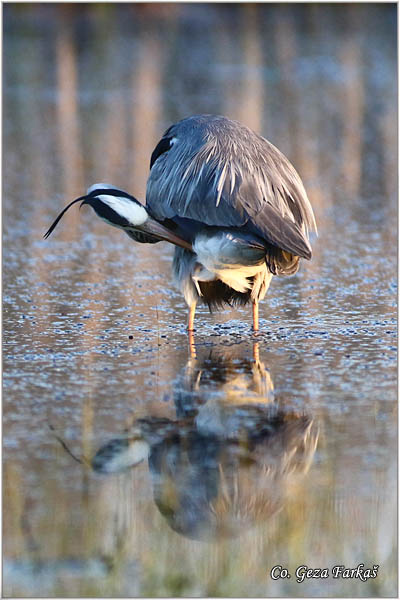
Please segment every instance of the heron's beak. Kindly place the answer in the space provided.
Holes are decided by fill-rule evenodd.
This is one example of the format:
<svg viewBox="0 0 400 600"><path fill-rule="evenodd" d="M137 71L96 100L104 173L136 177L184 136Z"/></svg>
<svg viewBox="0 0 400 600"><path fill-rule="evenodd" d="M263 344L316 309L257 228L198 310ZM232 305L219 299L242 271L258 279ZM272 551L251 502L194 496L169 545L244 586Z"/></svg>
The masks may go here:
<svg viewBox="0 0 400 600"><path fill-rule="evenodd" d="M82 202L81 206L86 202L87 196L85 195L74 200L69 204L65 207L55 220L51 226L48 230L44 235L44 238L47 239L53 231L62 217L69 208L74 204L78 202Z"/></svg>
<svg viewBox="0 0 400 600"><path fill-rule="evenodd" d="M143 231L161 239L162 240L167 241L175 245L191 251L192 251L192 244L175 235L175 234L161 224L149 217L141 227Z"/></svg>

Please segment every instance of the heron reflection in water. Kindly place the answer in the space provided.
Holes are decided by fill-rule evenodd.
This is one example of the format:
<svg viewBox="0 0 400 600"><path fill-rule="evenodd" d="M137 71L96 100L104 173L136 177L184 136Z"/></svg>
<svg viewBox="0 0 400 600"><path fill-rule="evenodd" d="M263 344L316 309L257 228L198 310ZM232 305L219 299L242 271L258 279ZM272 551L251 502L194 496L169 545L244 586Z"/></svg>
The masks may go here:
<svg viewBox="0 0 400 600"><path fill-rule="evenodd" d="M191 358L176 379L174 387L174 400L177 418L171 419L148 416L139 418L121 435L102 446L88 463L91 469L99 473L108 474L125 472L147 459L151 477L155 504L173 530L186 537L203 540L235 536L278 513L284 505L290 483L306 474L312 462L318 439L318 427L311 416L295 409L287 402L274 396L273 384L269 371L261 362L235 356L234 350L219 347L207 350L195 361Z"/></svg>
<svg viewBox="0 0 400 600"><path fill-rule="evenodd" d="M300 258L311 259L312 253L308 234L316 229L314 214L300 177L286 157L268 141L241 124L221 116L202 115L186 118L167 129L151 156L145 207L131 195L109 184L95 184L88 189L87 194L71 202L60 214L44 236L49 236L67 209L76 202L91 205L97 215L109 224L123 230L135 241L145 243L170 242L176 246L173 264L174 276L189 308L188 330L193 331L196 305L200 300L211 309L228 305L243 305L251 302L253 309L253 327L256 332L259 328L258 305L267 292L273 275L286 276L298 272Z"/></svg>

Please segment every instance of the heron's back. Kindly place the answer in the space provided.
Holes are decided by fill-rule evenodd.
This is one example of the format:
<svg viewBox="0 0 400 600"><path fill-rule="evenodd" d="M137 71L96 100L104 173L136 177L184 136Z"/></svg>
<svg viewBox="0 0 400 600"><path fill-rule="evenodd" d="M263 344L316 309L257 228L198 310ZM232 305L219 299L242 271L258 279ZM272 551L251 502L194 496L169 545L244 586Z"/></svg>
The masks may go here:
<svg viewBox="0 0 400 600"><path fill-rule="evenodd" d="M225 227L241 227L246 232L255 234L278 248L306 258L311 257L311 250L308 240L308 232L316 229L314 215L302 182L294 168L282 153L266 140L239 123L220 116L203 115L184 119L167 130L152 156L152 166L147 185L147 205L151 213L159 220L185 218L210 226Z"/></svg>

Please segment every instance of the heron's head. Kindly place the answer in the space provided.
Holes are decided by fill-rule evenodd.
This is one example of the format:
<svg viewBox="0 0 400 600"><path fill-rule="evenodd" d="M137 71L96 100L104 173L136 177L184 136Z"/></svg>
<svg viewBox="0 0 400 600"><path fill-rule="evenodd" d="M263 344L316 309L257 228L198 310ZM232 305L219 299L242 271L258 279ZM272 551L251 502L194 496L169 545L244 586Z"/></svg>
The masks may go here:
<svg viewBox="0 0 400 600"><path fill-rule="evenodd" d="M105 184L95 184L88 189L86 197L82 200L81 205L88 204L92 207L98 216L110 225L124 229L140 227L150 218L145 208L141 203L128 193Z"/></svg>
<svg viewBox="0 0 400 600"><path fill-rule="evenodd" d="M62 211L44 236L46 238L50 235L66 211L74 204L80 202L81 207L86 204L90 205L94 210L98 216L110 225L126 230L126 229L140 227L150 218L144 206L131 195L108 184L102 183L98 183L89 187L87 194L74 200Z"/></svg>
<svg viewBox="0 0 400 600"><path fill-rule="evenodd" d="M48 238L66 211L74 204L80 202L80 206L87 204L91 206L97 215L108 224L126 231L136 241L153 243L159 241L164 240L191 250L191 244L178 237L171 231L151 217L144 206L130 194L106 183L97 183L88 188L87 194L74 200L63 209L44 236Z"/></svg>

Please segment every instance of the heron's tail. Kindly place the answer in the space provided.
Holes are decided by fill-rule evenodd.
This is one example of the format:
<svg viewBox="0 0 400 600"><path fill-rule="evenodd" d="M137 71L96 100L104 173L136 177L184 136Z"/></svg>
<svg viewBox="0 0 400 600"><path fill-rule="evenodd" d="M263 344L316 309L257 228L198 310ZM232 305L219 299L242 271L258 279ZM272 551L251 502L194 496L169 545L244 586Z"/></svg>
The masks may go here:
<svg viewBox="0 0 400 600"><path fill-rule="evenodd" d="M298 270L300 257L280 249L273 246L268 246L265 260L270 271L275 275L282 276L280 275L286 276L295 274Z"/></svg>

